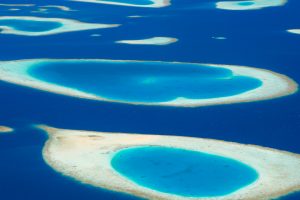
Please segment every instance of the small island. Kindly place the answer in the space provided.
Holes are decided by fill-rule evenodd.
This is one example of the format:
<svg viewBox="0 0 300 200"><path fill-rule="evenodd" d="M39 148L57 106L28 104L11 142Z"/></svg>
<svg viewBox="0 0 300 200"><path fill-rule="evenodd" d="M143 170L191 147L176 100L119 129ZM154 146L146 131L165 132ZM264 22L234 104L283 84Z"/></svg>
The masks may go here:
<svg viewBox="0 0 300 200"><path fill-rule="evenodd" d="M10 127L6 126L0 126L0 133L9 133L14 131L14 129Z"/></svg>
<svg viewBox="0 0 300 200"><path fill-rule="evenodd" d="M300 190L300 176L299 172L300 160L299 154L253 145L249 145L218 140L176 136L118 133L109 133L89 131L59 129L43 125L35 126L48 133L49 138L44 147L43 152L44 160L57 171L82 183L115 191L122 192L147 199L182 200L205 200L209 198L216 200L249 199L263 200L276 198ZM216 186L219 190L210 190L211 183L203 177L215 179L227 179L228 173L237 178L226 182L219 181ZM172 180L179 184L181 188L174 186L166 187ZM211 169L202 168L197 165L204 161ZM204 180L191 180L185 176L202 177ZM202 190L194 186L200 182L204 185ZM156 157L158 150L161 157ZM141 169L143 165L148 165L148 167ZM183 186L188 186L185 191ZM175 162L181 160L180 164ZM173 155L177 159L172 159Z"/></svg>

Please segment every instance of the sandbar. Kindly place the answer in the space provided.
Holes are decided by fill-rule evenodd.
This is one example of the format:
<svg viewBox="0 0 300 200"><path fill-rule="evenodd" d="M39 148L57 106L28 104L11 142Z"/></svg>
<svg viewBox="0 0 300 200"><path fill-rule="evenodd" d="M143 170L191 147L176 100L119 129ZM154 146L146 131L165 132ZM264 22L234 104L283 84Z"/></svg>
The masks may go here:
<svg viewBox="0 0 300 200"><path fill-rule="evenodd" d="M10 127L6 126L0 126L0 133L9 133L14 131L14 129Z"/></svg>
<svg viewBox="0 0 300 200"><path fill-rule="evenodd" d="M64 11L75 11L70 8L66 6L54 5L46 5L44 6L40 6L40 8L54 8Z"/></svg>
<svg viewBox="0 0 300 200"><path fill-rule="evenodd" d="M287 32L295 34L300 34L300 29L291 29L287 30Z"/></svg>
<svg viewBox="0 0 300 200"><path fill-rule="evenodd" d="M276 198L300 190L300 175L299 171L300 161L300 155L284 151L253 145L243 144L210 139L186 137L174 136L152 135L117 133L109 133L86 131L58 129L43 125L36 126L48 133L49 138L44 147L43 152L44 160L56 171L83 183L119 192L122 192L148 199L165 200L182 200L186 199L201 200L238 200L243 199L254 200L262 200ZM164 193L141 186L123 176L113 169L111 165L111 160L115 153L120 150L127 147L152 146L171 147L197 151L230 158L241 162L251 167L256 170L259 176L257 180L249 185L227 195L209 198L186 197L172 194Z"/></svg>
<svg viewBox="0 0 300 200"><path fill-rule="evenodd" d="M116 41L116 43L126 44L137 45L166 45L174 43L178 41L178 39L177 38L165 37L153 37L151 38L135 40L124 40Z"/></svg>
<svg viewBox="0 0 300 200"><path fill-rule="evenodd" d="M26 20L44 22L57 22L62 24L62 26L57 28L52 29L47 31L41 31L37 32L18 30L13 27L9 26L0 26L0 34L10 34L28 36L41 36L57 34L68 32L80 31L98 29L108 28L112 28L120 26L119 24L104 24L88 23L82 22L75 20L59 18L46 18L42 17L22 16L2 16L4 17L0 17L0 23L2 19L3 20Z"/></svg>
<svg viewBox="0 0 300 200"><path fill-rule="evenodd" d="M111 5L128 6L134 7L157 8L165 7L171 5L171 4L170 0L150 0L148 1L152 3L151 4L147 4L145 5L141 4L125 3L120 2L116 1L100 0L71 0L73 1L84 2L91 3L106 4Z"/></svg>

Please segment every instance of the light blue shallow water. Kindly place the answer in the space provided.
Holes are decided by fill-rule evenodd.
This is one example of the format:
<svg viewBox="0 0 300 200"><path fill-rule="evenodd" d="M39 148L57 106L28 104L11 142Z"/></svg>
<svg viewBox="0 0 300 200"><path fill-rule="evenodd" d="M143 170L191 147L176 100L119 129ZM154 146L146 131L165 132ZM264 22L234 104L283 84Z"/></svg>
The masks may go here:
<svg viewBox="0 0 300 200"><path fill-rule="evenodd" d="M229 96L241 93L261 86L261 81L250 77L240 76L233 76L231 71L223 68L213 68L205 65L185 64L181 64L157 62L129 62L89 61L59 61L57 62L42 62L29 70L29 73L36 78L49 82L69 87L78 89L82 91L95 94L109 99L130 102L160 102L169 101L181 97L192 99L199 99Z"/></svg>
<svg viewBox="0 0 300 200"><path fill-rule="evenodd" d="M238 161L223 157L199 152L180 149L154 146L148 146L144 147L138 147L121 150L115 154L111 162L113 168L121 174L136 183L145 187L162 192L174 194L182 196L197 197L205 197L222 196L231 193L244 187L254 182L258 177L257 172L252 168Z"/></svg>
<svg viewBox="0 0 300 200"><path fill-rule="evenodd" d="M0 26L8 26L13 28L16 30L22 31L39 32L52 30L58 28L62 26L62 24L58 22L40 21L29 20L11 19L7 19L3 20L0 20Z"/></svg>

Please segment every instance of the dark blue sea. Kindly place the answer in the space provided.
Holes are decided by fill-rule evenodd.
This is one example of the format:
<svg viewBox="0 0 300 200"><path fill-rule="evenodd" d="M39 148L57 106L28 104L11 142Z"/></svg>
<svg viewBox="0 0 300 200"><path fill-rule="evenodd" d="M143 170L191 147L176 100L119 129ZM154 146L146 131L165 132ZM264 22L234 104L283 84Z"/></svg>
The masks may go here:
<svg viewBox="0 0 300 200"><path fill-rule="evenodd" d="M22 7L17 11L8 11L10 7L0 6L0 16L33 16L75 19L92 23L123 24L117 28L64 33L46 36L32 37L0 34L0 61L9 60L43 58L93 58L127 60L148 60L192 62L251 66L275 71L287 75L300 84L300 35L286 33L287 29L300 28L300 2L296 0L289 0L286 5L255 10L234 11L215 9L214 1L202 0L173 0L171 6L162 8L142 8L75 2L64 0L0 0L0 3L28 3L37 5L33 7ZM44 133L33 128L33 124L45 124L59 128L117 132L189 136L216 139L265 146L300 154L300 97L299 93L287 97L259 102L192 108L162 107L156 106L142 106L86 100L54 94L0 81L0 124L16 128L14 134L0 134L0 200L40 200L65 199L80 200L84 199L95 200L129 200L138 198L81 184L57 173L42 160L42 148L47 138ZM155 37L154 36L174 37L180 39L176 43L164 46L127 45L113 43L120 40ZM79 11L68 12L50 8L46 13L32 12L37 10L39 5L63 5ZM300 194L296 193L281 199L288 200L300 200ZM226 37L226 40L216 40L211 37ZM133 15L145 16L141 18L127 18ZM101 34L101 37L91 37L90 34Z"/></svg>

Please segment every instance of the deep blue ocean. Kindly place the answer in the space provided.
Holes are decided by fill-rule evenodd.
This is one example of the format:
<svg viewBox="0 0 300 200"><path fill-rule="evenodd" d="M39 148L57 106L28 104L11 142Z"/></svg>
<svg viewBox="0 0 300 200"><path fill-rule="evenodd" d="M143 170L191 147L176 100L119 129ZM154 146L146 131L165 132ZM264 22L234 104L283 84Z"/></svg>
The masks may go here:
<svg viewBox="0 0 300 200"><path fill-rule="evenodd" d="M0 0L1 3L31 3L39 5L64 5L80 11L67 12L52 8L46 13L31 13L38 7L23 7L18 11L8 11L9 7L0 7L0 16L33 16L78 19L85 22L112 23L123 24L117 28L75 32L46 36L30 37L0 34L0 60L8 60L42 58L90 58L136 60L153 60L242 65L268 69L287 75L300 83L300 35L286 33L287 29L300 28L300 0L291 0L284 6L266 8L259 10L238 11L220 10L214 8L213 1L195 0L173 0L171 6L159 9L130 7L75 2L59 0ZM61 128L116 132L176 135L210 138L252 144L300 153L300 97L299 93L290 96L272 100L249 103L192 108L159 107L153 106L137 106L80 99L49 93L25 87L0 82L0 123L17 129L14 133L0 135L0 200L40 200L65 199L80 200L84 199L95 200L119 199L126 200L137 198L84 185L60 175L46 165L42 158L42 148L47 138L44 133L33 128L32 124L44 124ZM175 37L180 40L176 43L164 46L138 46L113 43L117 40L147 38L155 36ZM300 200L300 194L296 193L281 199L290 200ZM227 40L216 40L211 37L227 37ZM126 18L133 15L146 16L141 18ZM101 34L101 37L91 37L90 34Z"/></svg>

